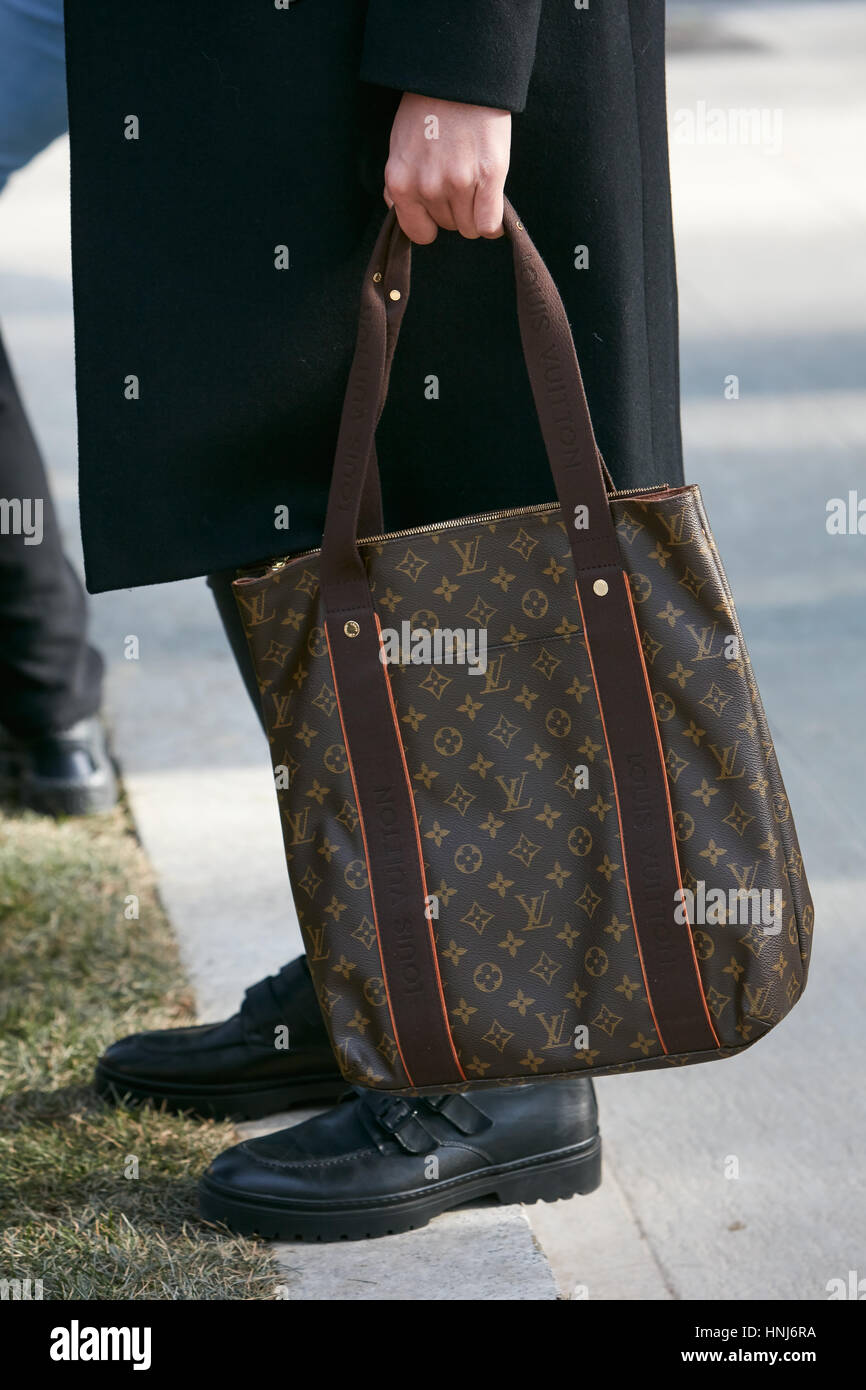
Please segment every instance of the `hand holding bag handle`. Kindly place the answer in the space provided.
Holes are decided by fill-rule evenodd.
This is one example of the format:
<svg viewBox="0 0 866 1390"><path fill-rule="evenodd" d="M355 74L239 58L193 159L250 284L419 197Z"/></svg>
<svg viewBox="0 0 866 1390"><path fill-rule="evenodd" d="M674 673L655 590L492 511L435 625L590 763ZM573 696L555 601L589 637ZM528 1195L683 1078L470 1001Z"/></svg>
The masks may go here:
<svg viewBox="0 0 866 1390"><path fill-rule="evenodd" d="M504 224L513 247L521 335L536 406L558 496L567 514L574 515L574 506L585 505L598 512L597 524L573 533L583 555L582 566L596 568L606 563L619 566L619 547L610 521L604 465L599 454L565 311L549 273L506 199ZM410 290L411 243L403 234L391 208L379 235L363 285L358 337L342 415L323 541L323 571L336 583L362 578L363 570L357 555L358 512L376 428L387 390L387 377Z"/></svg>
<svg viewBox="0 0 866 1390"><path fill-rule="evenodd" d="M389 287L389 300L387 304L387 336L384 371L377 420L381 417L387 393L390 370L403 316L409 297L411 245L404 237L403 244L397 246L400 230L393 208L386 219L383 231L385 246L383 251L385 271L374 271L371 267L368 273L376 284L383 282ZM368 536L381 534L384 530L380 482L375 450L373 443L364 483L358 527L358 534ZM607 486L613 491L615 486L600 452L599 457ZM396 287L399 296L391 300L390 293ZM380 242L372 259L377 260Z"/></svg>
<svg viewBox="0 0 866 1390"><path fill-rule="evenodd" d="M507 199L503 226L512 244L521 339L535 404L575 566L575 581L612 775L633 924L648 1000L664 1052L673 1055L715 1049L719 1044L705 1000L689 925L675 922L676 891L681 885L665 767L631 597L611 512L605 478L565 310L545 265ZM370 881L371 900L395 1041L411 1086L454 1085L466 1080L449 1029L431 922L424 913L427 889L413 797L386 667L380 659L380 626L356 540L366 476L375 465L374 435L386 394L390 363L409 293L411 245L390 210L379 235L362 290L358 335L340 424L320 561L326 633L342 726L353 779Z"/></svg>

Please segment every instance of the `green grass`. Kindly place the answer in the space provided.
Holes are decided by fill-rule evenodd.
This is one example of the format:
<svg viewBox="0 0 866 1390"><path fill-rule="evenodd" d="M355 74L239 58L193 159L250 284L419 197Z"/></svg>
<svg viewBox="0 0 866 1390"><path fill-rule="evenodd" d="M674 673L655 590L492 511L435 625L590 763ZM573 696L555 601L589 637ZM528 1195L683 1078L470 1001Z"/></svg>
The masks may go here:
<svg viewBox="0 0 866 1390"><path fill-rule="evenodd" d="M109 815L55 823L28 814L0 816L0 1279L42 1280L44 1299L250 1300L275 1298L278 1272L264 1246L227 1235L197 1220L195 1201L196 1179L211 1158L234 1141L231 1125L190 1120L151 1110L117 1111L98 1100L88 1085L96 1058L109 1042L131 1031L190 1023L192 998L145 858L122 808ZM128 894L139 898L139 919L126 919Z"/></svg>

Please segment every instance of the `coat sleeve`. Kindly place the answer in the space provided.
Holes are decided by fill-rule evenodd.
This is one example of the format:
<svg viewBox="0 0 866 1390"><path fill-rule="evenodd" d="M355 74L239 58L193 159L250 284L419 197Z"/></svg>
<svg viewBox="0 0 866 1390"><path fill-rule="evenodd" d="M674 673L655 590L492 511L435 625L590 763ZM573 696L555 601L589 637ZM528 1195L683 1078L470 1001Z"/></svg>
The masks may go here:
<svg viewBox="0 0 866 1390"><path fill-rule="evenodd" d="M524 108L533 65L542 0L438 0L423 4L418 0L369 0L360 73L363 81L437 98L518 111Z"/></svg>

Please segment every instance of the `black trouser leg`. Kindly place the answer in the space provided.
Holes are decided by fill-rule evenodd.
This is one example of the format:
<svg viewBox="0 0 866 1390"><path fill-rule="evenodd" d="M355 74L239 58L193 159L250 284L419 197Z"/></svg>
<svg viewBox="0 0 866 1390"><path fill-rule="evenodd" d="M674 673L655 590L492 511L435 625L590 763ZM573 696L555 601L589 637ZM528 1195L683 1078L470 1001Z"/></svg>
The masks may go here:
<svg viewBox="0 0 866 1390"><path fill-rule="evenodd" d="M86 641L86 603L83 587L64 553L41 456L27 419L0 336L0 723L16 736L24 738L58 732L97 712L101 702L102 658ZM41 504L41 540L33 523L39 514L35 504ZM22 520L26 525L29 511L30 537L21 531Z"/></svg>

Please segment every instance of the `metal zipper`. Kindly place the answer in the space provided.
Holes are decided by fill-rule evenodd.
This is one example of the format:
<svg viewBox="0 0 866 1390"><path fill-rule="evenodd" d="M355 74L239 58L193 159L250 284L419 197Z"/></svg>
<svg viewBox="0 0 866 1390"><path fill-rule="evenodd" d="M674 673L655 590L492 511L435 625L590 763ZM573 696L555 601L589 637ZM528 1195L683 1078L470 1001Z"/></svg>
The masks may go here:
<svg viewBox="0 0 866 1390"><path fill-rule="evenodd" d="M373 544L418 535L431 533L465 525L484 524L522 515L534 515L559 508L559 502L554 502L492 512L399 530L359 539L357 545ZM276 559L256 578L263 578L273 571L282 569L289 562L319 554L322 547L312 549ZM608 497L623 497L648 492L656 492L668 489L668 483L611 491Z"/></svg>

